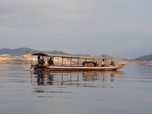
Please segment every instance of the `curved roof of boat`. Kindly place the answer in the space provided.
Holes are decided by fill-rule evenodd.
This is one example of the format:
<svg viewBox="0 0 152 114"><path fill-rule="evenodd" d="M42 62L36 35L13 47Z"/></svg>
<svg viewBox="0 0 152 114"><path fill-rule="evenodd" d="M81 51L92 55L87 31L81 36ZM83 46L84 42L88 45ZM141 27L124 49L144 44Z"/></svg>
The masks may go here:
<svg viewBox="0 0 152 114"><path fill-rule="evenodd" d="M31 55L40 56L48 56L48 54L42 53L34 53Z"/></svg>
<svg viewBox="0 0 152 114"><path fill-rule="evenodd" d="M79 56L71 55L57 54L52 54L38 53L33 53L32 55L38 56L42 56L55 57L69 58L83 59L104 59L102 58L106 59L106 57L94 56Z"/></svg>
<svg viewBox="0 0 152 114"><path fill-rule="evenodd" d="M81 58L78 56L71 55L61 54L47 54L52 57L56 57L69 58Z"/></svg>

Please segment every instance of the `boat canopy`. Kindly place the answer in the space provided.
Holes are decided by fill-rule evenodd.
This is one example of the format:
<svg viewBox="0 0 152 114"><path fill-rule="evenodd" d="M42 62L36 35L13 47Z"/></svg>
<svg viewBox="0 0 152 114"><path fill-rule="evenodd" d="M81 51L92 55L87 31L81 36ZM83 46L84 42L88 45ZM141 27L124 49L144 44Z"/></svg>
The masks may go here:
<svg viewBox="0 0 152 114"><path fill-rule="evenodd" d="M47 54L43 53L34 53L31 55L36 56L49 56Z"/></svg>
<svg viewBox="0 0 152 114"><path fill-rule="evenodd" d="M48 56L55 57L69 58L82 59L108 59L106 57L94 56L82 56L70 55L56 54L48 54Z"/></svg>
<svg viewBox="0 0 152 114"><path fill-rule="evenodd" d="M81 56L71 55L57 54L52 54L38 53L34 53L31 55L36 56L41 56L54 57L68 58L82 59L104 59L102 58L106 59L108 58L97 56Z"/></svg>

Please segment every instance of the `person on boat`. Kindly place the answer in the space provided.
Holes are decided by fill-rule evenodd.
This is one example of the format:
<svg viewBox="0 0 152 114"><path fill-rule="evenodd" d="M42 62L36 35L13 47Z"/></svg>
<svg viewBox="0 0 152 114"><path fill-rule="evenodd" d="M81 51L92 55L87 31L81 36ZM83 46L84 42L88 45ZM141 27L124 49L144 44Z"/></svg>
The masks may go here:
<svg viewBox="0 0 152 114"><path fill-rule="evenodd" d="M39 54L37 58L39 62L40 59L40 55Z"/></svg>
<svg viewBox="0 0 152 114"><path fill-rule="evenodd" d="M39 66L41 63L41 57L39 56L37 57L38 63Z"/></svg>
<svg viewBox="0 0 152 114"><path fill-rule="evenodd" d="M43 66L45 62L44 59L45 58L41 58L38 62L39 65L42 66Z"/></svg>
<svg viewBox="0 0 152 114"><path fill-rule="evenodd" d="M105 67L105 59L102 59L101 63L101 67Z"/></svg>
<svg viewBox="0 0 152 114"><path fill-rule="evenodd" d="M40 61L41 57L39 56L37 56L37 61L39 65L40 63Z"/></svg>
<svg viewBox="0 0 152 114"><path fill-rule="evenodd" d="M110 64L111 66L115 66L115 64L113 60L111 60Z"/></svg>
<svg viewBox="0 0 152 114"><path fill-rule="evenodd" d="M48 65L50 66L54 65L54 63L51 57L50 58L48 61Z"/></svg>

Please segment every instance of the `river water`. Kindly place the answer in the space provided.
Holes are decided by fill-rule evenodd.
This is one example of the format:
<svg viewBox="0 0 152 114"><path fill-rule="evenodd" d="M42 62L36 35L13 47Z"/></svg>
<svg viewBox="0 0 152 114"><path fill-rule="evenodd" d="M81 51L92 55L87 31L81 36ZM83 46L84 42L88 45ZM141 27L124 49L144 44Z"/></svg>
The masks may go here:
<svg viewBox="0 0 152 114"><path fill-rule="evenodd" d="M54 72L36 72L28 70L30 65L20 65L4 64L0 66L0 114L152 114L152 66L126 66L118 71L116 72Z"/></svg>

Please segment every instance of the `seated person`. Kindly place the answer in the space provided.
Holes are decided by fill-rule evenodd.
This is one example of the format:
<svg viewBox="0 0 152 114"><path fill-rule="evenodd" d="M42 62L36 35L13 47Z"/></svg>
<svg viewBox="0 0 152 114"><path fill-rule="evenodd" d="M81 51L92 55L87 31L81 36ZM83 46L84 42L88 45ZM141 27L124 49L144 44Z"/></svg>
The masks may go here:
<svg viewBox="0 0 152 114"><path fill-rule="evenodd" d="M54 65L52 58L50 56L50 59L48 61L48 65L50 66Z"/></svg>
<svg viewBox="0 0 152 114"><path fill-rule="evenodd" d="M101 67L105 67L105 60L103 58L101 62Z"/></svg>
<svg viewBox="0 0 152 114"><path fill-rule="evenodd" d="M113 60L112 60L110 64L111 66L115 66L115 64Z"/></svg>

